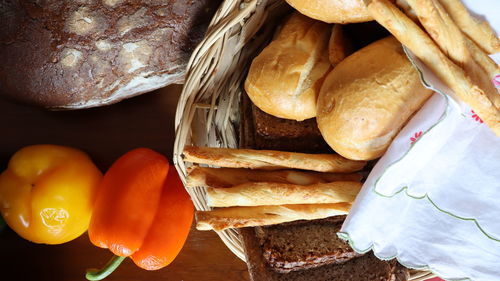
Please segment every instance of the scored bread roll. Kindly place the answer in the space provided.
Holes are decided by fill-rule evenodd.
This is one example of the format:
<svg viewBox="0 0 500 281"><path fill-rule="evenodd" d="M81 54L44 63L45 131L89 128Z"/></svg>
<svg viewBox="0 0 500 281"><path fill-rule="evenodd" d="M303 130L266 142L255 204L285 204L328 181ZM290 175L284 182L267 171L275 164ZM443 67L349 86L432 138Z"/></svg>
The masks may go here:
<svg viewBox="0 0 500 281"><path fill-rule="evenodd" d="M361 170L365 166L366 162L349 160L335 154L310 154L290 152L266 150L239 149L225 148L195 147L193 146L186 146L183 153L184 157L184 161L201 164L205 164L231 168L245 168L271 170L285 169L289 168L315 171L320 172L330 172L347 173Z"/></svg>
<svg viewBox="0 0 500 281"><path fill-rule="evenodd" d="M303 185L309 185L319 183L323 183L339 181L361 181L362 175L354 173L348 174L324 173L309 171L287 170L256 170L232 168L213 168L195 166L188 168L188 173L186 186L189 187L201 186L219 188L226 188L250 182L264 182Z"/></svg>
<svg viewBox="0 0 500 281"><path fill-rule="evenodd" d="M245 84L245 89L249 97L256 106L267 113L280 118L302 121L316 116L316 100L323 80L331 67L328 58L328 41L331 30L329 25L306 17L295 12L285 23L277 36L252 62Z"/></svg>
<svg viewBox="0 0 500 281"><path fill-rule="evenodd" d="M197 223L196 228L199 230L222 230L230 228L235 228L270 225L299 220L312 220L347 214L351 208L351 204L345 203L335 203L333 204L309 204L287 205L265 206L237 207L232 207L216 209L212 211L197 211L195 215Z"/></svg>
<svg viewBox="0 0 500 281"><path fill-rule="evenodd" d="M339 23L343 24L352 23L364 22L372 20L372 18L367 11L365 6L362 0L286 0L289 4L301 13L309 17L329 23Z"/></svg>
<svg viewBox="0 0 500 281"><path fill-rule="evenodd" d="M407 58L400 43L393 37L388 37L371 44L358 51L340 63L327 77L322 87L318 101L318 113L317 120L320 131L327 142L336 152L349 159L362 160L369 160L377 158L382 155L408 118L430 97L431 91L424 87L417 72Z"/></svg>
<svg viewBox="0 0 500 281"><path fill-rule="evenodd" d="M362 183L358 182L345 181L322 183L308 185L300 185L279 183L263 182L251 182L228 188L207 188L207 204L212 207L250 206L273 205L298 204L311 204L334 203L346 202L352 204L357 195L361 189Z"/></svg>

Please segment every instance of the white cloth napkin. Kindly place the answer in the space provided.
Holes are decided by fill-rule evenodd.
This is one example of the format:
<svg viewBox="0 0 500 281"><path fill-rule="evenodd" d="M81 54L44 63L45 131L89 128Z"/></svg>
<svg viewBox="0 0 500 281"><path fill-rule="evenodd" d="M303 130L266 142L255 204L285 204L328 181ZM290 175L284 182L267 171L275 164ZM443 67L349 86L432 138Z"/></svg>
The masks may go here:
<svg viewBox="0 0 500 281"><path fill-rule="evenodd" d="M375 255L382 259L396 258L405 266L417 269L429 269L443 278L450 280L472 280L477 281L500 280L500 140L470 108L445 95L436 93L403 129L370 174L338 236L347 240L357 252L366 252L373 249ZM468 0L463 2L474 14L487 19L496 31L500 35L500 0ZM449 89L441 84L418 60L414 59L416 64L422 72L425 82L440 92L450 93ZM500 65L500 53L493 57Z"/></svg>

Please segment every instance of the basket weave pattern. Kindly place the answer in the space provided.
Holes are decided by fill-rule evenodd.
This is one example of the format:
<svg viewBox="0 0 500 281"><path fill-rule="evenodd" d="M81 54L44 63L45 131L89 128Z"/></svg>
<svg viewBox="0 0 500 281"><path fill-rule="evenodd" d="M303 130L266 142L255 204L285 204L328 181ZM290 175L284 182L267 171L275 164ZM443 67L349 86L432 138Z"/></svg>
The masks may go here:
<svg viewBox="0 0 500 281"><path fill-rule="evenodd" d="M186 182L186 165L181 156L185 145L238 148L239 135L240 109L239 103L242 87L248 68L252 60L271 39L276 25L281 22L279 19L290 12L290 7L282 0L226 0L221 5L211 22L205 38L198 46L193 53L187 67L186 81L178 104L175 118L176 136L174 147L174 163L184 183ZM229 229L217 233L230 250L241 259L245 260L244 251L239 236L235 230ZM209 210L204 188L197 187L187 189L197 210ZM415 281L425 280L433 276L429 272L412 271L410 280Z"/></svg>

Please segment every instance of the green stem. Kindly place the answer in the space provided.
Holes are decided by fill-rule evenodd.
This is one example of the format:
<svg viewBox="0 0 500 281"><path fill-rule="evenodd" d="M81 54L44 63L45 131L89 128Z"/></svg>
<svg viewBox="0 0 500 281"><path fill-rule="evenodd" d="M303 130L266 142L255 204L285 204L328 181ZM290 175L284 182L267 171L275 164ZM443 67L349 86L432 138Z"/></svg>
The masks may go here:
<svg viewBox="0 0 500 281"><path fill-rule="evenodd" d="M126 257L116 256L115 256L101 269L88 269L86 275L86 279L92 281L101 280L105 278L113 272L123 261Z"/></svg>

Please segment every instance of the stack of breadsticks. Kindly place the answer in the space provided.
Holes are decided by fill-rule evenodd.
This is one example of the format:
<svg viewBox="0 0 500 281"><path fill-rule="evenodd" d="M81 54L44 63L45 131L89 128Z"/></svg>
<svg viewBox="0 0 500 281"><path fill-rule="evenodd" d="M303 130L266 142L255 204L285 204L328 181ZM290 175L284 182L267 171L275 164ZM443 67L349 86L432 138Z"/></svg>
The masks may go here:
<svg viewBox="0 0 500 281"><path fill-rule="evenodd" d="M372 17L387 29L404 45L410 50L450 88L458 98L471 107L493 131L496 135L500 137L500 96L491 80L500 73L500 67L487 55L500 52L500 40L488 24L473 18L459 0L397 0L401 10L389 0L364 0L368 10Z"/></svg>
<svg viewBox="0 0 500 281"><path fill-rule="evenodd" d="M353 172L361 170L367 162L349 160L335 154L310 154L265 150L214 148L186 146L183 155L186 162L218 166L223 168L214 168L195 166L190 167L187 179L186 187L202 186L206 188L208 206L217 208L210 211L200 211L196 212L197 230L222 230L228 228L234 228L275 224L304 219L309 220L347 214L362 185L360 181L362 176Z"/></svg>

